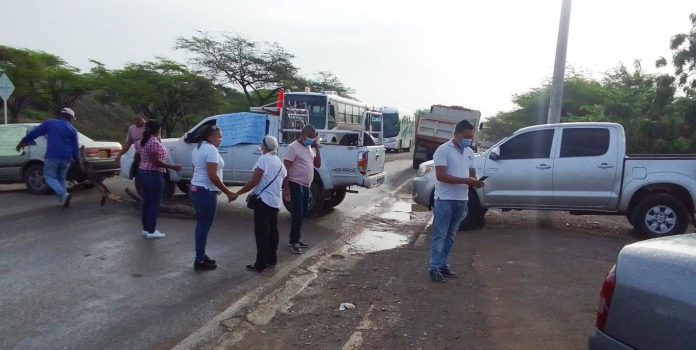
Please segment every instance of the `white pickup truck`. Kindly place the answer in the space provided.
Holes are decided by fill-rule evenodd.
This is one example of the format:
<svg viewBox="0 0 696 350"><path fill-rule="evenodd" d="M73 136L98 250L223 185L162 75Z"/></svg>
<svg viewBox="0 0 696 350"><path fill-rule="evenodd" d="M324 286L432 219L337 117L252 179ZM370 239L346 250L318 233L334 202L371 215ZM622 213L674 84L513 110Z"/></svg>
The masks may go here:
<svg viewBox="0 0 696 350"><path fill-rule="evenodd" d="M383 145L372 145L368 146L354 145L324 144L321 147L322 167L315 170L314 181L311 186L309 210L310 215L324 208L332 208L340 204L348 192L353 192L351 185L369 189L382 185L386 178L384 170L385 158L385 149ZM168 152L169 162L182 165L183 169L179 172L170 171L165 196L172 197L175 183L185 193L193 175L192 152L197 143L191 143L206 125L216 125L220 118L237 118L241 113L236 113L207 117L180 138L163 139L162 142ZM251 178L254 171L253 167L260 155L261 136L257 143L244 143L219 149L224 160L223 179L224 183L229 186L246 184ZM298 135L296 132L281 129L279 115L255 113L258 117L266 119L266 134L276 136L281 143L279 149L279 157L283 157L288 143L295 139L288 140L282 136ZM136 172L132 170L134 151L132 147L121 159L121 175L127 178L133 178ZM355 135L356 139L364 140L362 136ZM290 209L289 203L285 203L286 208ZM136 178L136 188L138 183Z"/></svg>
<svg viewBox="0 0 696 350"><path fill-rule="evenodd" d="M693 217L696 201L696 155L626 155L625 131L621 125L612 123L564 123L534 126L521 129L474 158L478 177L487 176L485 188L470 192L469 213L463 225L467 229L482 225L487 208L569 211L574 214L624 214L637 231L649 237L656 237L684 233ZM432 161L421 164L413 188L413 200L430 207L432 203L432 191L435 181Z"/></svg>

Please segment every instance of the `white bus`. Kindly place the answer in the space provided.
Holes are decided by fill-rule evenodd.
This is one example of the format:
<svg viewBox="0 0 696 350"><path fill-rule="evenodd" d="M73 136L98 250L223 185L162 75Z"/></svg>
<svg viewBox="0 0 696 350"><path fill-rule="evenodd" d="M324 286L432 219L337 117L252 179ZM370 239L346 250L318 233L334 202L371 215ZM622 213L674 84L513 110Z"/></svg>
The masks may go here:
<svg viewBox="0 0 696 350"><path fill-rule="evenodd" d="M335 92L327 92L323 93L311 92L286 92L284 98L284 105L289 107L307 109L309 113L309 123L319 130L354 130L361 129L362 122L368 109L368 105L362 102L338 96ZM332 134L324 133L325 142L338 143L341 138L341 134Z"/></svg>
<svg viewBox="0 0 696 350"><path fill-rule="evenodd" d="M415 117L413 113L399 108L383 107L378 110L382 113L383 130L382 130L383 143L386 149L399 152L404 151L410 151L413 143L415 124ZM373 125L372 131L378 131L380 130L378 125Z"/></svg>

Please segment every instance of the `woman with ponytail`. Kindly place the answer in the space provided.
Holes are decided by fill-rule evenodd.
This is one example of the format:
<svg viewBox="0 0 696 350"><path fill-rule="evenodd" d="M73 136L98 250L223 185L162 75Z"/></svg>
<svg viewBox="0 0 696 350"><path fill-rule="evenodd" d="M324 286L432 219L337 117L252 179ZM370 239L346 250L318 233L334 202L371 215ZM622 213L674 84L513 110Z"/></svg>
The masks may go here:
<svg viewBox="0 0 696 350"><path fill-rule="evenodd" d="M212 270L217 268L215 260L209 258L206 254L206 246L208 234L215 219L217 203L217 196L223 191L230 202L237 198L223 183L223 174L224 162L218 150L222 140L221 130L216 125L209 125L204 127L200 135L200 141L191 154L194 171L189 190L189 194L192 200L196 215L197 224L195 230L195 251L194 270Z"/></svg>
<svg viewBox="0 0 696 350"><path fill-rule="evenodd" d="M167 156L166 150L160 141L160 123L155 120L148 120L145 125L142 138L136 145L136 149L140 158L140 162L137 176L139 179L141 189L140 193L143 199L142 208L142 234L145 238L152 239L164 238L166 235L160 232L156 229L157 222L164 184L163 181L168 169L172 169L176 171L180 171L182 166L175 164L169 164L165 163Z"/></svg>

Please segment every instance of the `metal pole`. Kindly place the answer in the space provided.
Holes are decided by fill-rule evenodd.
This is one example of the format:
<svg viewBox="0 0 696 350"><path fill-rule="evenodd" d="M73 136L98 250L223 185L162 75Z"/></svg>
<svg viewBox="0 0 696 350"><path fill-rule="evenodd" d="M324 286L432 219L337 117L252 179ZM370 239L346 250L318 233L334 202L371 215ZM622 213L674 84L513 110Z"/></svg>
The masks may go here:
<svg viewBox="0 0 696 350"><path fill-rule="evenodd" d="M8 124L7 119L7 104L5 100L3 100L4 112L4 124Z"/></svg>
<svg viewBox="0 0 696 350"><path fill-rule="evenodd" d="M563 0L558 35L555 62L550 102L548 116L548 123L560 123L560 119L563 97L564 82L566 58L570 17L572 0Z"/></svg>

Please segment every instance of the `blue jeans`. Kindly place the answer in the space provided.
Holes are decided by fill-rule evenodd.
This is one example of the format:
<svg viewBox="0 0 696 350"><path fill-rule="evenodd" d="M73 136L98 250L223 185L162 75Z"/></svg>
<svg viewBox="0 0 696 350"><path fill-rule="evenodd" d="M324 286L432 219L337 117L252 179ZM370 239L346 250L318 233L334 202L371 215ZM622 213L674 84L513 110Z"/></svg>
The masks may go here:
<svg viewBox="0 0 696 350"><path fill-rule="evenodd" d="M449 253L453 245L459 226L467 214L468 206L468 201L452 200L444 200L436 199L433 211L433 215L431 253L429 268L430 272L438 271L443 268L449 267L448 259Z"/></svg>
<svg viewBox="0 0 696 350"><path fill-rule="evenodd" d="M53 159L47 159L44 160L44 167L43 172L46 183L55 192L60 202L67 192L66 183L66 176L70 166L71 162L67 160Z"/></svg>
<svg viewBox="0 0 696 350"><path fill-rule="evenodd" d="M289 182L289 185L291 193L291 205L292 209L291 218L291 228L289 240L289 243L294 244L300 242L301 236L301 229L303 220L306 216L308 211L310 188L293 182Z"/></svg>
<svg viewBox="0 0 696 350"><path fill-rule="evenodd" d="M140 179L141 195L143 200L142 207L142 225L144 230L150 233L155 233L163 189L163 176L164 174L158 171L145 170L139 169L137 177Z"/></svg>
<svg viewBox="0 0 696 350"><path fill-rule="evenodd" d="M203 262L206 255L205 250L208 234L215 219L217 203L217 198L218 192L209 190L199 186L195 186L197 190L188 192L192 200L196 215L195 244L195 249L196 253L195 260L197 262Z"/></svg>

